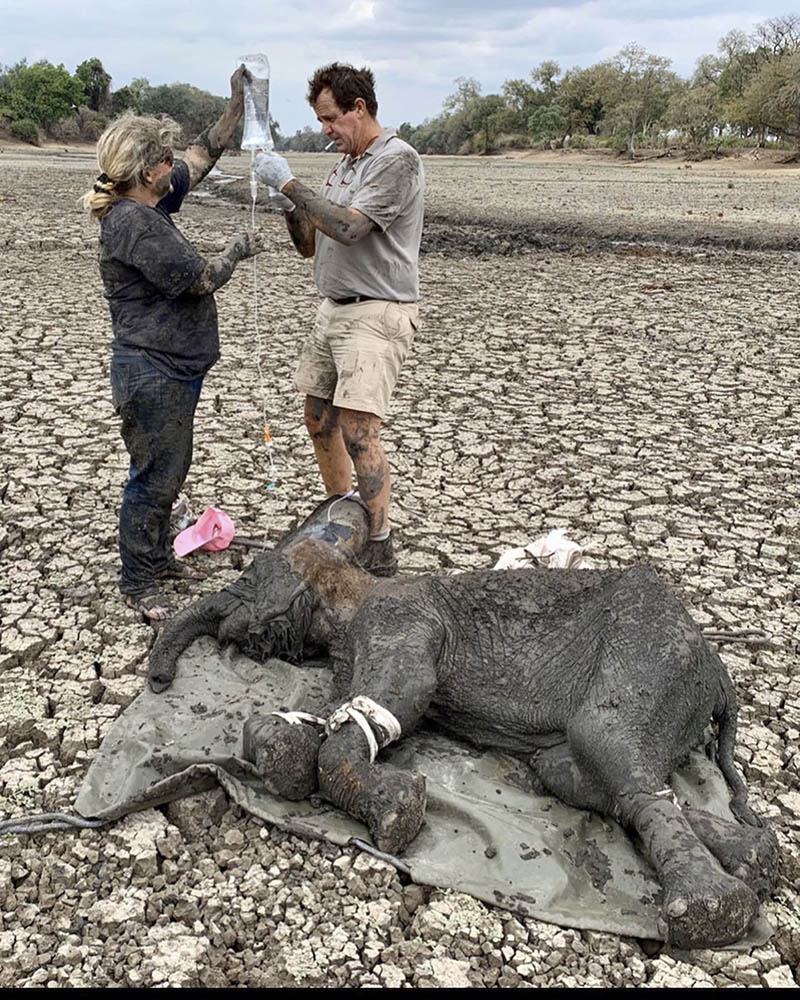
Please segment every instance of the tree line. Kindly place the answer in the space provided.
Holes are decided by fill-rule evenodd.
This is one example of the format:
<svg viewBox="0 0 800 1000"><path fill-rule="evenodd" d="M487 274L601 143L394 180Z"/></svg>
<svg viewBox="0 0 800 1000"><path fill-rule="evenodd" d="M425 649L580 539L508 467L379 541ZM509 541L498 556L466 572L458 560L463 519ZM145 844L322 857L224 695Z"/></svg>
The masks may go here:
<svg viewBox="0 0 800 1000"><path fill-rule="evenodd" d="M185 83L152 86L146 78L137 78L117 90L111 91L112 80L98 57L81 62L72 75L62 64L57 66L43 60L30 65L24 60L11 67L0 67L0 124L11 136L37 145L43 136L62 141L95 141L112 119L127 110L146 115L165 114L174 119L181 127L184 138L189 141L223 113L227 99ZM281 141L278 123L271 119L274 135ZM233 138L237 145L241 138L241 126Z"/></svg>
<svg viewBox="0 0 800 1000"><path fill-rule="evenodd" d="M563 72L557 63L548 59L534 68L527 79L506 79L501 94L482 95L479 82L470 76L456 79L456 91L445 100L441 114L415 127L405 122L398 132L422 153L489 153L502 146L587 147L610 146L634 155L637 147L676 144L708 149L745 140L761 147L771 141L800 150L800 15L785 15L759 24L751 35L732 30L719 41L717 54L701 56L690 79L684 80L671 70L671 60L649 53L636 43L625 46L615 57L585 68L576 68Z"/></svg>
<svg viewBox="0 0 800 1000"><path fill-rule="evenodd" d="M481 84L473 77L459 77L440 114L416 126L403 122L398 133L424 154L490 153L503 147L613 147L634 156L637 148L679 144L708 151L743 141L760 146L775 142L800 154L800 15L785 15L760 23L751 34L733 30L718 41L717 54L701 56L690 79L683 79L671 70L671 61L632 42L612 58L585 68L562 69L550 59L535 67L527 78L505 80L500 94L483 94ZM191 138L222 113L226 100L184 83L153 86L142 77L112 92L111 79L97 57L82 62L73 74L46 61L0 68L0 123L12 136L35 143L42 134L61 140L95 141L110 119L128 109L144 114L168 114L182 126L184 137ZM283 137L277 122L271 121L277 149L318 152L329 143L325 135L309 126Z"/></svg>

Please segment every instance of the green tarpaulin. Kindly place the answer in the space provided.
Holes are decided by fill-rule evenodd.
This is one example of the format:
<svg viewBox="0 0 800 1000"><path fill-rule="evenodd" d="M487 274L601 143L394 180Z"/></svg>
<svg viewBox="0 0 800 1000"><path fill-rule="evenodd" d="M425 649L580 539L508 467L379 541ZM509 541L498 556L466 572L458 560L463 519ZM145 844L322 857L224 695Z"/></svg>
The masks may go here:
<svg viewBox="0 0 800 1000"><path fill-rule="evenodd" d="M435 732L422 730L383 752L382 759L426 775L428 800L425 826L401 859L416 882L457 889L515 912L562 925L656 940L659 884L623 830L614 822L535 793L528 768L513 758L472 749ZM231 799L254 815L291 832L344 845L354 838L370 841L365 827L321 800L289 802L267 794L250 764L241 758L243 722L256 711L299 710L318 713L331 698L330 673L323 668L300 668L275 660L260 666L234 650L221 651L213 639L200 639L182 656L176 681L166 694L155 695L146 688L114 723L84 781L75 807L83 817L113 819L221 784ZM688 766L673 776L672 784L679 801L729 818L727 787L719 770L700 753L694 753ZM758 920L743 947L763 943L770 935L769 925Z"/></svg>

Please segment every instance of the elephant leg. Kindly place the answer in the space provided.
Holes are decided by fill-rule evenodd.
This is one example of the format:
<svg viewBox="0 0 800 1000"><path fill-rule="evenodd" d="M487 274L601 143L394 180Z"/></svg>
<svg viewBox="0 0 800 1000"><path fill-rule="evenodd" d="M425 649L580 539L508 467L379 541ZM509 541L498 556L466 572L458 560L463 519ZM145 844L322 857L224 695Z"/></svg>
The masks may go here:
<svg viewBox="0 0 800 1000"><path fill-rule="evenodd" d="M757 827L748 824L723 819L704 810L684 808L683 814L695 834L714 856L726 872L743 881L763 901L770 895L777 881L778 854L777 842L773 832L765 825ZM544 788L562 801L577 808L588 809L604 814L613 813L613 801L596 783L588 780L582 772L568 744L564 743L538 752L529 759L529 764Z"/></svg>
<svg viewBox="0 0 800 1000"><path fill-rule="evenodd" d="M295 801L305 799L317 791L318 784L317 775L321 735L314 726L303 723L289 723L280 717L272 715L263 716L255 715L247 719L243 728L243 757L254 764L268 791L277 796Z"/></svg>
<svg viewBox="0 0 800 1000"><path fill-rule="evenodd" d="M581 771L608 794L613 804L612 813L623 825L638 833L645 854L655 869L664 891L661 916L667 941L679 948L696 948L722 946L736 941L745 934L758 910L758 901L754 892L740 879L726 873L693 829L687 818L675 803L662 778L643 764L635 751L622 739L611 741L609 733L624 733L623 720L589 717L574 719L569 731L570 743Z"/></svg>
<svg viewBox="0 0 800 1000"><path fill-rule="evenodd" d="M424 820L426 797L424 776L403 770L379 761L371 762L368 742L358 725L351 721L329 735L321 748L319 759L320 789L325 798L365 824L379 849L395 854L402 852L418 834ZM411 658L409 650L395 649L375 663L357 666L353 675L362 682L351 690L352 695L364 695L392 713L401 726L403 735L408 735L418 727L436 688L435 658L417 648L418 658Z"/></svg>
<svg viewBox="0 0 800 1000"><path fill-rule="evenodd" d="M758 827L734 821L726 820L704 810L694 809L684 809L684 815L695 833L716 858L725 870L747 884L762 901L769 897L777 881L778 857L777 841L771 829L765 825Z"/></svg>
<svg viewBox="0 0 800 1000"><path fill-rule="evenodd" d="M555 746L538 751L529 758L528 762L535 775L547 791L563 802L576 808L590 810L603 814L611 813L613 805L611 797L603 792L602 788L587 779L581 771L568 742L564 742Z"/></svg>
<svg viewBox="0 0 800 1000"><path fill-rule="evenodd" d="M426 803L426 789L424 776L397 768L387 763L370 763L369 751L363 732L354 724L350 724L325 739L319 755L319 776L320 790L326 799L365 825L378 849L394 854L402 852L418 834L423 823Z"/></svg>

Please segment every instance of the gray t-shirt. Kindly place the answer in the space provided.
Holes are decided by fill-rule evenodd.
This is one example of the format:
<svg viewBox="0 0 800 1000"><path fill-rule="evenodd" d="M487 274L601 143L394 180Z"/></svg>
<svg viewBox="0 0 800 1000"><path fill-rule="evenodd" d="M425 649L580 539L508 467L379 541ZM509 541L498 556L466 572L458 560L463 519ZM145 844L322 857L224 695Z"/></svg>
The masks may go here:
<svg viewBox="0 0 800 1000"><path fill-rule="evenodd" d="M114 204L101 221L100 248L100 270L111 314L113 334L112 352L117 357L133 355L144 356L160 371L172 378L190 380L204 374L220 356L216 307L212 295L198 296L188 294L188 289L203 270L206 262L177 229L170 216L178 210L189 188L189 176L186 164L178 160L172 172L173 190L154 208L125 198Z"/></svg>
<svg viewBox="0 0 800 1000"><path fill-rule="evenodd" d="M419 298L418 261L423 219L424 173L419 154L391 130L386 128L359 158L343 157L329 175L321 188L322 196L337 205L355 208L373 221L378 227L354 245L346 246L316 231L315 279L320 292L329 298L339 299L357 295L411 303Z"/></svg>

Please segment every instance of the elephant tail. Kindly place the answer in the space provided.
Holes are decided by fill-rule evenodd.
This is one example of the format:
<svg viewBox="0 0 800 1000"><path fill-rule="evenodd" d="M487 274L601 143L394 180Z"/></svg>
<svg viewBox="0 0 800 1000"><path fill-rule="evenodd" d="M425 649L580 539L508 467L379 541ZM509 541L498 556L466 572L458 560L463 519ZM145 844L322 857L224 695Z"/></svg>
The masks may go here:
<svg viewBox="0 0 800 1000"><path fill-rule="evenodd" d="M149 657L150 668L148 675L149 686L156 693L161 693L171 685L176 673L178 658L196 638L205 635L216 636L224 611L221 601L223 592L206 596L180 612L160 629L158 637Z"/></svg>
<svg viewBox="0 0 800 1000"><path fill-rule="evenodd" d="M752 811L747 802L748 791L735 762L734 753L737 729L738 708L735 688L723 665L720 672L720 685L717 701L712 716L718 727L717 746L717 763L731 789L732 795L730 806L732 812L739 821L752 826L762 826L761 821Z"/></svg>

